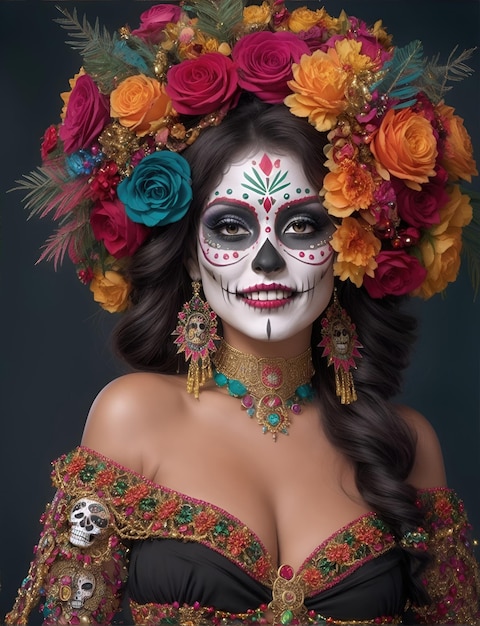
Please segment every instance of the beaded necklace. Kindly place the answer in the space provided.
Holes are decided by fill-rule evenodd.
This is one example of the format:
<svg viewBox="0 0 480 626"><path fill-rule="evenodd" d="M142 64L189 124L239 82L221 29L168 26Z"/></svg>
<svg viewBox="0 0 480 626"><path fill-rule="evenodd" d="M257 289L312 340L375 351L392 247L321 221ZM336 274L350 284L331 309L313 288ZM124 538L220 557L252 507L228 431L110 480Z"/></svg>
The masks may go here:
<svg viewBox="0 0 480 626"><path fill-rule="evenodd" d="M302 405L313 400L315 394L310 381L314 373L310 348L300 355L291 359L279 358L260 358L237 350L223 340L212 360L215 367L213 377L217 386L227 389L230 395L241 399L241 404L249 416L256 418L264 434L271 433L275 442L279 433L288 435L288 429L291 424L290 413L299 414L302 410Z"/></svg>

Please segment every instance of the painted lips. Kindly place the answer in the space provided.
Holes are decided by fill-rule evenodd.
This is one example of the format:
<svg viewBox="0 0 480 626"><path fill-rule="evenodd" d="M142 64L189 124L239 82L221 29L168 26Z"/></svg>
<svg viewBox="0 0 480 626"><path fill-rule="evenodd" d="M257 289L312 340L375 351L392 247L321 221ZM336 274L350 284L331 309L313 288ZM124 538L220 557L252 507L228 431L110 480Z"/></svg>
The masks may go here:
<svg viewBox="0 0 480 626"><path fill-rule="evenodd" d="M295 294L293 290L282 285L274 284L268 285L263 284L256 285L238 293L236 295L242 298L245 303L249 306L256 308L270 309L283 307L291 301Z"/></svg>

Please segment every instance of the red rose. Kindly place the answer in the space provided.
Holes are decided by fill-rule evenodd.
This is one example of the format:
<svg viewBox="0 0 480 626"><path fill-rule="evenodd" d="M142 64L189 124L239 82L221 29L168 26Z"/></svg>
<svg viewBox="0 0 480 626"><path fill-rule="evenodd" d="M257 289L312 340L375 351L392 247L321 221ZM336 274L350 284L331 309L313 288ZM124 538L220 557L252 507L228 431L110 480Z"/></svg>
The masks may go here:
<svg viewBox="0 0 480 626"><path fill-rule="evenodd" d="M132 222L126 214L124 205L118 200L112 201L106 200L101 202L97 202L94 207L90 216L90 221L95 238L100 241L103 241L106 248L110 254L116 258L121 258L125 256L131 256L145 240L148 234L148 228L143 225Z"/></svg>
<svg viewBox="0 0 480 626"><path fill-rule="evenodd" d="M130 32L131 34L138 37L151 44L157 44L163 40L163 31L168 23L174 22L178 21L182 12L179 6L168 4L156 5L145 11L140 16L140 27Z"/></svg>
<svg viewBox="0 0 480 626"><path fill-rule="evenodd" d="M397 251L382 251L374 258L378 264L373 279L365 274L363 283L369 295L373 298L381 298L387 295L404 295L413 291L419 287L426 277L427 271L421 264L416 257L412 256L401 250Z"/></svg>
<svg viewBox="0 0 480 626"><path fill-rule="evenodd" d="M239 97L238 77L235 65L231 59L218 52L204 54L197 58L186 60L170 68L167 74L167 81L166 92L171 99L173 106L179 113L189 115L205 115L221 108L235 106Z"/></svg>
<svg viewBox="0 0 480 626"><path fill-rule="evenodd" d="M287 83L293 78L292 71L292 63L298 63L303 54L311 54L307 43L293 33L280 31L276 32L262 31L244 36L233 48L232 57L238 68L240 87L255 94L260 99L271 104L282 103L285 97L291 93Z"/></svg>
<svg viewBox="0 0 480 626"><path fill-rule="evenodd" d="M440 168L434 178L430 178L428 183L421 184L421 190L415 190L406 186L402 180L396 179L392 179L393 186L396 193L397 205L398 212L401 218L410 225L420 228L428 228L435 224L440 224L440 209L450 200L445 188L447 177L446 171Z"/></svg>
<svg viewBox="0 0 480 626"><path fill-rule="evenodd" d="M51 125L45 131L41 147L41 154L42 160L45 160L50 152L56 148L58 135L56 126Z"/></svg>
<svg viewBox="0 0 480 626"><path fill-rule="evenodd" d="M92 78L85 74L78 78L70 94L64 121L59 130L59 135L64 143L65 152L69 154L82 148L87 149L92 145L110 119L108 97L101 94Z"/></svg>

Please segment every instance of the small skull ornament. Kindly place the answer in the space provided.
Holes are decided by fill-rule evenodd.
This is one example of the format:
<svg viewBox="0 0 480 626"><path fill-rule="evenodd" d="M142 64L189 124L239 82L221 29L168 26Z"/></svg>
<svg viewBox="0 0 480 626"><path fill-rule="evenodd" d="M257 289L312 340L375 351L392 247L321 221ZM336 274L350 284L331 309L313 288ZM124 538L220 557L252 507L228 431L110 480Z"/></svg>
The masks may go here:
<svg viewBox="0 0 480 626"><path fill-rule="evenodd" d="M81 498L74 503L70 516L71 530L69 539L72 544L78 547L85 548L91 546L95 539L99 537L103 531L107 528L110 518L110 514L104 505L97 501L86 498Z"/></svg>
<svg viewBox="0 0 480 626"><path fill-rule="evenodd" d="M90 572L87 571L80 574L76 580L75 590L74 595L70 602L71 607L74 609L79 609L83 607L86 600L92 597L95 590L96 581L94 575Z"/></svg>

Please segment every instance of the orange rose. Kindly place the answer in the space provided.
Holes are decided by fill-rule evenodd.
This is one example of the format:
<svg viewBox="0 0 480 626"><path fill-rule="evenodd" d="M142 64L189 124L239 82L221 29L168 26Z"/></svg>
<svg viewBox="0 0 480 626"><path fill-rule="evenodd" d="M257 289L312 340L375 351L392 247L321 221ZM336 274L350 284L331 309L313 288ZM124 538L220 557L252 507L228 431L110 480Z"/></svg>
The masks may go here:
<svg viewBox="0 0 480 626"><path fill-rule="evenodd" d="M338 253L336 261L334 265L334 274L342 280L350 279L359 288L362 284L364 275L373 276L377 264L374 257L380 252L381 247L381 243L370 230L363 226L358 219L351 217L346 217L333 235L331 242L332 248Z"/></svg>
<svg viewBox="0 0 480 626"><path fill-rule="evenodd" d="M449 191L450 200L440 211L440 223L432 228L420 244L420 249L425 267L428 273L425 282L413 294L426 299L444 290L450 282L456 281L460 266L460 254L462 246L462 227L466 225L471 221L473 213L469 197L461 192L459 186L455 185Z"/></svg>
<svg viewBox="0 0 480 626"><path fill-rule="evenodd" d="M96 271L90 285L90 289L94 296L94 300L99 303L102 308L112 313L124 311L128 305L129 286L121 274L115 271L106 271L104 275L102 271Z"/></svg>
<svg viewBox="0 0 480 626"><path fill-rule="evenodd" d="M453 180L461 179L471 182L472 176L479 174L473 156L473 149L471 139L467 131L464 126L462 118L454 114L454 108L441 103L437 106L437 110L441 117L444 125L447 130L445 149L441 162Z"/></svg>
<svg viewBox="0 0 480 626"><path fill-rule="evenodd" d="M318 24L325 18L325 9L311 10L305 7L300 7L292 11L288 21L288 26L289 30L295 33L303 31L307 31Z"/></svg>
<svg viewBox="0 0 480 626"><path fill-rule="evenodd" d="M293 65L293 79L287 83L294 93L286 97L284 103L290 108L291 113L299 117L308 117L309 122L319 131L328 131L334 126L338 115L345 110L347 103L345 96L348 75L346 71L342 68L338 54L335 49L329 48L327 53L320 50L314 51L312 55L303 55L299 63Z"/></svg>
<svg viewBox="0 0 480 626"><path fill-rule="evenodd" d="M265 25L269 24L272 17L272 13L270 7L267 2L263 2L260 6L256 5L251 5L243 8L243 20L244 24L248 26Z"/></svg>
<svg viewBox="0 0 480 626"><path fill-rule="evenodd" d="M409 109L394 110L390 109L383 119L380 126L371 143L371 150L379 163L391 174L405 181L406 185L414 189L420 190L420 184L428 182L429 177L435 176L435 164L438 153L436 139L431 124L423 115L413 112Z"/></svg>
<svg viewBox="0 0 480 626"><path fill-rule="evenodd" d="M110 95L111 116L118 119L121 125L134 131L139 136L143 136L164 126L165 118L171 111L171 100L166 94L163 86L156 80L142 74L126 77Z"/></svg>
<svg viewBox="0 0 480 626"><path fill-rule="evenodd" d="M374 182L369 171L358 163L349 159L343 159L336 170L327 174L324 179L322 193L324 196L324 206L330 214L336 217L343 218L348 216L358 209L366 209L373 201L373 194L375 187Z"/></svg>

